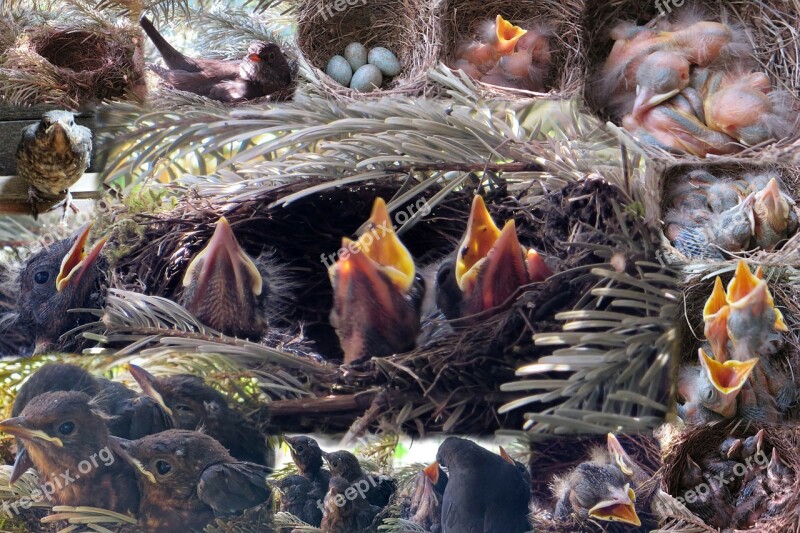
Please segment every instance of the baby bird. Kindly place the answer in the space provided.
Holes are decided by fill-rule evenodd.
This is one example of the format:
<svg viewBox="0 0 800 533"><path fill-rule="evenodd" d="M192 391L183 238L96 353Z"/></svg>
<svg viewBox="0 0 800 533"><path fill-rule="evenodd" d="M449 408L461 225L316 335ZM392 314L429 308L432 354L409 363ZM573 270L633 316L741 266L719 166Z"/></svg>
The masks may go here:
<svg viewBox="0 0 800 533"><path fill-rule="evenodd" d="M754 206L755 228L754 233L756 244L764 250L771 251L782 241L792 236L798 230L798 217L794 209L795 201L786 193L782 189L777 176L772 176L766 185L759 187L760 183L750 184L756 189Z"/></svg>
<svg viewBox="0 0 800 533"><path fill-rule="evenodd" d="M38 218L38 201L63 199L65 215L68 207L74 209L69 188L79 180L89 166L92 149L92 133L88 128L75 124L74 113L56 110L45 113L39 123L30 125L23 129L21 138L16 151L17 174L29 184L29 199L34 218Z"/></svg>

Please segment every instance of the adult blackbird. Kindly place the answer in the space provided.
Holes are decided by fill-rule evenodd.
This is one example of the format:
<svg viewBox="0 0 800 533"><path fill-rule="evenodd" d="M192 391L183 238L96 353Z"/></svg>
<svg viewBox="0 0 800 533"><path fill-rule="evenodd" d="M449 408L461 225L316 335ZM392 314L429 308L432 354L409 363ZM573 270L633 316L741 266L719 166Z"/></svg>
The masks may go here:
<svg viewBox="0 0 800 533"><path fill-rule="evenodd" d="M44 485L53 488L52 498L58 505L81 506L92 506L123 513L136 512L139 504L139 492L133 468L125 459L125 453L114 439L110 437L106 423L107 414L98 411L87 394L75 391L58 391L44 393L32 399L18 416L0 422L0 430L21 439Z"/></svg>
<svg viewBox="0 0 800 533"><path fill-rule="evenodd" d="M166 41L148 18L143 16L140 20L140 24L156 47L167 65L167 69L150 65L156 74L176 89L190 92L224 102L248 100L268 95L288 87L291 82L291 69L286 58L277 44L263 41L253 42L249 47L246 56L240 60L220 60L189 58L179 52Z"/></svg>
<svg viewBox="0 0 800 533"><path fill-rule="evenodd" d="M449 437L439 446L436 461L447 469L449 478L442 499L442 533L516 533L531 530L527 519L530 491L516 466L471 441L455 437Z"/></svg>
<svg viewBox="0 0 800 533"><path fill-rule="evenodd" d="M280 492L280 511L289 513L299 518L306 523L316 527L320 526L322 519L322 512L321 508L327 490L320 493L309 479L301 475L290 475L279 480L276 484Z"/></svg>
<svg viewBox="0 0 800 533"><path fill-rule="evenodd" d="M436 303L449 320L473 315L503 305L521 286L546 279L552 272L536 251L521 246L517 237L514 220L509 220L501 231L494 223L481 196L474 196L466 232L455 254L444 261L436 274Z"/></svg>
<svg viewBox="0 0 800 533"><path fill-rule="evenodd" d="M227 335L257 340L266 333L268 326L266 310L270 289L269 282L255 263L240 246L226 218L222 216L216 224L214 233L204 249L195 256L186 269L182 283L183 291L180 302L183 306L204 324Z"/></svg>
<svg viewBox="0 0 800 533"><path fill-rule="evenodd" d="M425 289L423 279L416 269L413 257L396 235L384 199L376 198L366 231L355 242L344 237L338 260L328 270L334 293L333 307L330 314L330 322L336 330L344 355L344 363L348 364L364 358L386 356L413 348L420 329L420 315Z"/></svg>
<svg viewBox="0 0 800 533"><path fill-rule="evenodd" d="M65 391L76 391L85 393L91 397L94 406L106 414L105 423L111 435L127 439L135 439L172 428L170 415L153 399L130 390L122 384L109 380L92 376L88 371L75 365L60 363L52 363L43 366L25 381L15 399L11 413L14 417L19 416L31 400L46 392ZM12 484L29 468L33 467L30 457L21 441L17 439L17 456L10 480Z"/></svg>
<svg viewBox="0 0 800 533"><path fill-rule="evenodd" d="M183 430L170 430L122 444L138 474L142 497L138 515L143 526L148 532L177 531L202 531L213 517L237 515L250 508L266 503L271 504L272 494L266 480L272 469L267 467L234 459L221 444L211 437L200 432Z"/></svg>
<svg viewBox="0 0 800 533"><path fill-rule="evenodd" d="M325 497L323 515L320 528L326 533L362 533L373 531L371 527L376 515L380 512L380 507L372 505L355 490L355 484L340 476L333 476L331 480L329 489Z"/></svg>
<svg viewBox="0 0 800 533"><path fill-rule="evenodd" d="M45 113L39 123L30 125L22 130L22 135L16 152L17 172L29 185L29 199L34 218L38 218L38 201L53 200L64 198L64 212L72 206L69 188L79 180L89 166L92 148L92 134L88 128L75 124L73 112L56 110Z"/></svg>
<svg viewBox="0 0 800 533"><path fill-rule="evenodd" d="M364 472L356 456L345 450L322 454L330 468L332 477L340 476L344 478L353 485L364 487L367 501L371 504L382 508L388 504L397 487L396 480L385 476L377 476Z"/></svg>
<svg viewBox="0 0 800 533"><path fill-rule="evenodd" d="M19 276L19 291L16 309L15 327L23 329L34 342L34 354L58 345L60 336L92 317L84 314L68 312L72 309L88 308L99 299L99 287L100 269L97 262L108 237L101 238L89 250L85 250L92 224L84 225L75 235L44 248L27 260Z"/></svg>
<svg viewBox="0 0 800 533"><path fill-rule="evenodd" d="M240 412L229 406L227 399L222 393L207 385L201 377L188 374L184 374L156 377L137 365L129 364L128 368L132 376L142 388L143 393L158 401L172 413L174 426L179 429L190 430L201 430L221 443L235 459L266 465L271 468L274 464L274 450L267 444L267 437Z"/></svg>

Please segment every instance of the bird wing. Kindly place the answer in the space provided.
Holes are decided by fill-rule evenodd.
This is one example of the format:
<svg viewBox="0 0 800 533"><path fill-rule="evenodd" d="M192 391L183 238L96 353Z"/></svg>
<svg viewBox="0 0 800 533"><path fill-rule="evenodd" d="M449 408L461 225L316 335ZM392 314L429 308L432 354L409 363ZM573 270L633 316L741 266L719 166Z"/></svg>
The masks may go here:
<svg viewBox="0 0 800 533"><path fill-rule="evenodd" d="M272 472L269 468L251 463L239 462L232 463L220 463L210 466L204 470L201 476L197 491L199 499L211 507L217 515L234 514L269 501L271 497L271 489L267 486L266 478Z"/></svg>

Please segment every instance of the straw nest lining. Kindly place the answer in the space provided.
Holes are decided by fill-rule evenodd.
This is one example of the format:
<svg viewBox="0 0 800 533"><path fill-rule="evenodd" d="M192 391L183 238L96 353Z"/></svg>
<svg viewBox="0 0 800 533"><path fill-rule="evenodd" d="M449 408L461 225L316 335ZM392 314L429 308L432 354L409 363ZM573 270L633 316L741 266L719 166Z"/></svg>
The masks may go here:
<svg viewBox="0 0 800 533"><path fill-rule="evenodd" d="M138 215L134 220L143 225L138 240L119 260L116 273L121 285L136 290L146 286L148 294L174 296L184 268L210 236L217 218L225 213L242 245L254 256L268 247L298 282L295 304L281 322L291 329L302 325L304 335L314 343L312 351L325 357L310 374L297 374L310 397L299 401L277 395L266 408L275 424L287 430L348 430L357 416L367 415L355 425L363 430L377 425L422 433L434 431L486 433L500 427L522 427L523 415L518 409L498 416L497 407L518 397L519 392L501 393L498 385L516 380L515 368L548 352L532 345L532 334L561 327L554 314L585 303L586 293L598 280L585 270L608 260L592 246L615 248L633 271L635 260L647 256L645 251L627 248L615 235L627 232L634 243L651 236L635 216L619 212L625 201L616 188L598 180L579 182L544 196L531 208L523 207L525 200L508 194L502 186L485 197L498 224L515 217L520 241L540 251L560 276L523 288L518 299L502 312L483 321L480 328L451 328L439 319L422 326L431 333L414 351L340 368L338 341L328 321L332 298L330 282L320 256L339 249L341 236L350 234L364 222L375 197L393 198L401 182L387 179L354 189L341 189L310 195L286 205L272 203L294 191L290 186L268 189L254 202L209 204L185 200L175 211L159 215ZM432 213L400 237L424 269L452 252L465 229L472 193L451 192ZM652 406L667 403L666 371L661 369L640 393L648 402L613 401L602 394L594 398L612 412L620 405L619 420L634 417L639 425L660 423L666 411ZM609 414L610 426L597 422L602 431L616 430L621 422ZM560 399L546 402L544 407L558 405ZM613 385L606 393L613 396Z"/></svg>
<svg viewBox="0 0 800 533"><path fill-rule="evenodd" d="M728 436L743 438L754 435L760 429L764 429L764 440L768 449L777 448L782 461L795 471L795 480L791 488L792 496L788 499L789 503L775 516L762 518L749 530L770 533L796 531L800 526L800 508L796 504L800 489L800 444L800 433L793 427L747 425L740 424L714 424L693 428L676 435L664 448L663 467L659 473L663 490L674 496L679 496L679 484L687 456L692 456L694 460L718 448Z"/></svg>
<svg viewBox="0 0 800 533"><path fill-rule="evenodd" d="M489 20L493 21L498 14L517 26L532 30L542 27L550 28L553 32L550 40L552 62L545 84L550 96L559 98L572 97L582 92L585 67L583 45L579 25L583 2L579 0L521 0L514 2L502 0L444 0L440 9L440 19L443 47L441 60L450 65L456 60L455 54L461 44L474 38L482 23ZM483 97L503 97L526 96L525 91L503 88L476 82L483 90Z"/></svg>
<svg viewBox="0 0 800 533"><path fill-rule="evenodd" d="M425 92L427 72L435 63L440 45L433 2L422 0L306 0L299 7L297 15L298 26L297 35L299 47L305 58L312 66L320 70L318 77L319 89L330 96L347 99L354 98L379 98L388 94L421 95ZM350 42L360 42L368 48L379 46L386 47L396 55L402 66L401 72L380 89L367 93L359 93L338 83L324 73L329 59L335 55L342 55L345 48Z"/></svg>
<svg viewBox="0 0 800 533"><path fill-rule="evenodd" d="M613 45L609 33L619 21L629 21L645 24L661 14L657 6L662 6L666 15L671 18L681 13L697 13L705 15L705 19L726 22L740 28L745 32L747 42L751 43L759 68L768 74L774 88L788 91L795 98L793 107L796 112L800 112L800 101L797 97L800 86L800 28L796 25L800 12L796 2L781 0L735 1L715 0L687 0L680 8L672 6L669 1L644 3L634 0L613 0L606 2L590 2L583 15L582 23L588 69L585 99L591 110L605 119L614 120L621 118L611 116L605 107L608 102L598 101L593 81L607 58ZM727 160L764 159L791 161L800 151L800 132L796 132L791 139L782 140L770 146L745 150L741 153L723 158ZM693 156L674 154L648 146L647 151L654 156L673 161L702 160ZM630 143L638 143L623 129L619 133Z"/></svg>
<svg viewBox="0 0 800 533"><path fill-rule="evenodd" d="M697 263L701 260L691 260L676 249L663 233L663 221L667 212L671 206L667 191L684 181L689 173L696 170L704 170L719 178L740 179L746 174L774 172L778 172L789 194L797 204L793 209L800 216L800 166L774 163L763 164L747 161L736 162L670 165L651 164L647 167L644 177L645 191L655 191L655 194L645 194L643 199L647 218L661 233L664 253L669 262L675 264ZM800 231L774 251L768 252L760 249L749 256L755 261L776 264L800 264Z"/></svg>
<svg viewBox="0 0 800 533"><path fill-rule="evenodd" d="M12 46L7 49L2 60L2 68L8 79L6 95L17 86L34 76L41 81L33 94L26 93L25 104L45 103L78 109L87 103L124 96L128 93L144 90L144 65L138 37L130 27L120 29L117 33L91 28L83 28L79 26L54 28L45 26L20 35Z"/></svg>

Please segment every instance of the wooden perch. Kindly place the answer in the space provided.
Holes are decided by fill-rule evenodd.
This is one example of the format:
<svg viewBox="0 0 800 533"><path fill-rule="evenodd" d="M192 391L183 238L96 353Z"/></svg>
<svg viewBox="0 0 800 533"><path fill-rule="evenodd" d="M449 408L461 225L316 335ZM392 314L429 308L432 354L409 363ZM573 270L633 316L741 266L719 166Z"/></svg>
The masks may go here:
<svg viewBox="0 0 800 533"><path fill-rule="evenodd" d="M31 212L30 205L28 201L28 184L21 178L14 176L0 176L0 214L26 214ZM73 198L79 209L83 209L88 200L98 200L101 196L99 190L99 175L93 173L84 175L70 190ZM39 212L43 213L51 209L61 201L56 200L51 202L42 202L38 204Z"/></svg>

